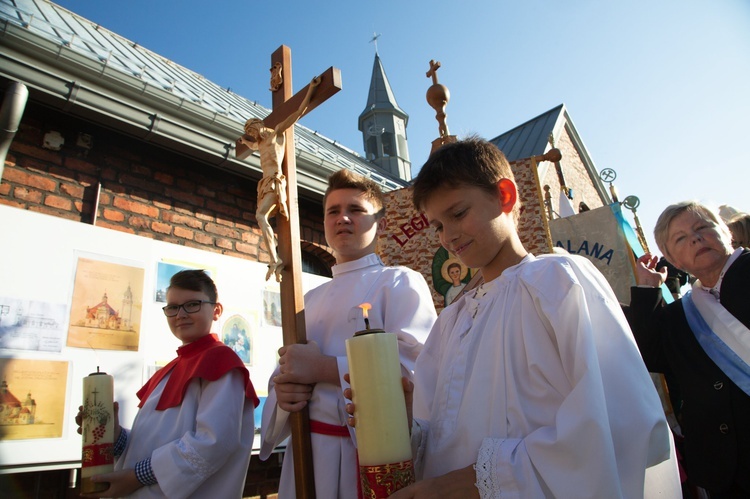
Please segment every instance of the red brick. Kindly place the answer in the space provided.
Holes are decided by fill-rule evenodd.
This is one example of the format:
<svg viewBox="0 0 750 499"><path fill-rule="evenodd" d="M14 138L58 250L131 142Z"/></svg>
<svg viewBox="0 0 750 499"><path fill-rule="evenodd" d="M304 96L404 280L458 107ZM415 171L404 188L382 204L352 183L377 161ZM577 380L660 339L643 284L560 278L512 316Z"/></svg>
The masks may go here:
<svg viewBox="0 0 750 499"><path fill-rule="evenodd" d="M198 185L196 193L199 195L203 197L212 198L216 198L216 192L205 187L206 186ZM228 199L224 199L225 203L230 201Z"/></svg>
<svg viewBox="0 0 750 499"><path fill-rule="evenodd" d="M142 215L145 215L156 219L159 215L159 210L153 206L133 201L120 197L115 197L113 202L114 207L127 211Z"/></svg>
<svg viewBox="0 0 750 499"><path fill-rule="evenodd" d="M23 204L16 201L3 198L0 198L0 204L1 204L17 208L24 209L26 208L26 204Z"/></svg>
<svg viewBox="0 0 750 499"><path fill-rule="evenodd" d="M235 207L226 204L220 203L210 200L206 201L206 207L219 213L236 218L241 218L241 210ZM218 216L217 219L218 222Z"/></svg>
<svg viewBox="0 0 750 499"><path fill-rule="evenodd" d="M151 225L151 229L155 232L157 232L163 234L171 234L172 230L172 226L171 225L159 222L152 222Z"/></svg>
<svg viewBox="0 0 750 499"><path fill-rule="evenodd" d="M100 177L104 180L115 181L117 181L117 170L113 168L102 168L100 173Z"/></svg>
<svg viewBox="0 0 750 499"><path fill-rule="evenodd" d="M102 189L99 194L99 204L102 205L110 205L112 202L112 197L109 193Z"/></svg>
<svg viewBox="0 0 750 499"><path fill-rule="evenodd" d="M251 225L240 222L236 222L234 225L236 229L237 229L242 232L250 231L254 228Z"/></svg>
<svg viewBox="0 0 750 499"><path fill-rule="evenodd" d="M201 197L184 191L171 188L166 188L164 194L168 197L173 199L177 201L181 201L190 205L198 207L204 207L204 199Z"/></svg>
<svg viewBox="0 0 750 499"><path fill-rule="evenodd" d="M196 188L197 187L195 183L189 180L182 178L175 178L175 186L183 192L195 192Z"/></svg>
<svg viewBox="0 0 750 499"><path fill-rule="evenodd" d="M26 155L29 157L46 162L59 165L62 161L62 157L59 152L47 150L41 148L30 144L22 143L15 141L13 147L14 151L19 158L22 155Z"/></svg>
<svg viewBox="0 0 750 499"><path fill-rule="evenodd" d="M119 177L119 181L123 184L139 188L149 192L162 192L162 184L154 182L153 180L128 174L121 174Z"/></svg>
<svg viewBox="0 0 750 499"><path fill-rule="evenodd" d="M239 252L254 256L258 254L258 249L257 245L246 244L237 242L235 245L236 250Z"/></svg>
<svg viewBox="0 0 750 499"><path fill-rule="evenodd" d="M214 224L215 223L209 223L205 225L204 231L221 236L227 237L235 239L239 239L240 235L238 231L236 230Z"/></svg>
<svg viewBox="0 0 750 499"><path fill-rule="evenodd" d="M42 193L35 190L31 191L24 187L16 187L14 190L14 198L18 199L33 203L40 203L42 200Z"/></svg>
<svg viewBox="0 0 750 499"><path fill-rule="evenodd" d="M66 198L54 195L47 195L44 201L44 205L62 210L69 211L73 209L73 205L71 201Z"/></svg>
<svg viewBox="0 0 750 499"><path fill-rule="evenodd" d="M194 238L194 232L190 230L182 228L183 227L174 227L174 235L178 237L186 239L191 240Z"/></svg>
<svg viewBox="0 0 750 499"><path fill-rule="evenodd" d="M127 156L127 151L122 151L115 155L110 154L104 157L103 160L104 165L121 171L126 171L130 170L131 165L128 157Z"/></svg>
<svg viewBox="0 0 750 499"><path fill-rule="evenodd" d="M147 177L151 177L153 174L153 170L148 167L139 163L132 163L130 170L134 173Z"/></svg>
<svg viewBox="0 0 750 499"><path fill-rule="evenodd" d="M208 246L213 246L214 244L214 238L200 232L196 232L195 237L195 241L201 244Z"/></svg>
<svg viewBox="0 0 750 499"><path fill-rule="evenodd" d="M88 175L78 173L75 177L79 184L85 187L96 186L98 182L98 180L96 177Z"/></svg>
<svg viewBox="0 0 750 499"><path fill-rule="evenodd" d="M174 176L158 171L154 173L154 179L160 183L168 185L173 185L175 180Z"/></svg>
<svg viewBox="0 0 750 499"><path fill-rule="evenodd" d="M258 244L260 241L260 234L254 232L246 231L241 234L241 240L246 243L254 244Z"/></svg>
<svg viewBox="0 0 750 499"><path fill-rule="evenodd" d="M125 220L125 216L122 212L110 209L105 208L102 212L102 216L107 220L115 222L121 222Z"/></svg>
<svg viewBox="0 0 750 499"><path fill-rule="evenodd" d="M168 201L162 201L158 200L154 199L156 200L151 201L154 207L155 207L162 210L168 210L172 209L172 204Z"/></svg>
<svg viewBox="0 0 750 499"><path fill-rule="evenodd" d="M84 189L82 186L64 183L60 183L60 190L61 194L66 194L71 197L79 199L82 199L84 194Z"/></svg>
<svg viewBox="0 0 750 499"><path fill-rule="evenodd" d="M152 227L152 225L150 221L142 217L134 216L130 216L128 219L128 225L136 230L139 229L148 229Z"/></svg>
<svg viewBox="0 0 750 499"><path fill-rule="evenodd" d="M64 166L72 170L93 176L96 176L99 172L99 167L90 161L84 159L73 157L66 157L64 162Z"/></svg>
<svg viewBox="0 0 750 499"><path fill-rule="evenodd" d="M233 247L232 241L223 238L219 238L215 240L215 245L218 247L231 250Z"/></svg>
<svg viewBox="0 0 750 499"><path fill-rule="evenodd" d="M250 200L238 197L237 196L235 203L237 207L244 211L255 212L256 208L256 204L254 200Z"/></svg>

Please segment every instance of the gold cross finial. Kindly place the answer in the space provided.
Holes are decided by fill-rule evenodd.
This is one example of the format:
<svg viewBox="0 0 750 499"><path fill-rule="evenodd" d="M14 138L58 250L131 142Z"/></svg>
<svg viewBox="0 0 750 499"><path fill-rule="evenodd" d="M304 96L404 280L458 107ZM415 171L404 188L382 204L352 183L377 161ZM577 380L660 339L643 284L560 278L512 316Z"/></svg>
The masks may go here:
<svg viewBox="0 0 750 499"><path fill-rule="evenodd" d="M438 84L437 70L441 67L441 63L438 61L431 60L430 63L430 68L428 72L426 73L426 77L432 77L433 83L434 84Z"/></svg>

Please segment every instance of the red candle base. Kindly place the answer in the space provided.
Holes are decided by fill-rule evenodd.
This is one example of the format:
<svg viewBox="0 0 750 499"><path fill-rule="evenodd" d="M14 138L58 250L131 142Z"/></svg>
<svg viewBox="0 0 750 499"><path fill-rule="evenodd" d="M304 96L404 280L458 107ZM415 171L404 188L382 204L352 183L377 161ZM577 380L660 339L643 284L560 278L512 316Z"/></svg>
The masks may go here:
<svg viewBox="0 0 750 499"><path fill-rule="evenodd" d="M114 462L114 445L111 443L105 443L103 444L84 445L82 455L82 467L87 467L108 465L112 465Z"/></svg>
<svg viewBox="0 0 750 499"><path fill-rule="evenodd" d="M360 466L360 478L362 487L363 497L369 499L375 499L386 498L398 490L414 483L415 479L413 464L412 460L376 466Z"/></svg>

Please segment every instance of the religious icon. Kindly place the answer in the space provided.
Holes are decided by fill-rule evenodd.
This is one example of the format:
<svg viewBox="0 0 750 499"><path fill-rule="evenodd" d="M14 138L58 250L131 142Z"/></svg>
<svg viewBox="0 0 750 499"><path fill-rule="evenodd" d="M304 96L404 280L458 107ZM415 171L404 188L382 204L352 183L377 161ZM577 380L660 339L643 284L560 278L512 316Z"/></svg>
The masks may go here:
<svg viewBox="0 0 750 499"><path fill-rule="evenodd" d="M222 328L222 342L233 349L245 364L251 364L251 352L250 323L246 318L239 314L234 314L226 320Z"/></svg>
<svg viewBox="0 0 750 499"><path fill-rule="evenodd" d="M449 258L443 265L441 272L445 278L447 273L447 280L451 282L451 286L447 290L444 295L445 299L445 306L449 305L457 298L461 295L466 283L462 281L468 274L468 268L461 264L457 259Z"/></svg>
<svg viewBox="0 0 750 499"><path fill-rule="evenodd" d="M432 266L433 272L433 287L445 298L444 306L448 306L455 300L462 295L466 284L470 281L471 277L469 269L456 257L452 255L441 246L435 253Z"/></svg>

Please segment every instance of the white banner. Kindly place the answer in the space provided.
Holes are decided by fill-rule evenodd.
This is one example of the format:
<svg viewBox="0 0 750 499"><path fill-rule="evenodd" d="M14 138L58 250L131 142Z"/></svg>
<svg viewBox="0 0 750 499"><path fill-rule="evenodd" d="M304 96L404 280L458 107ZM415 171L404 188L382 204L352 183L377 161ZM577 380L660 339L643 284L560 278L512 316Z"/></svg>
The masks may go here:
<svg viewBox="0 0 750 499"><path fill-rule="evenodd" d="M630 287L636 284L631 261L631 250L620 223L627 223L621 217L619 204L615 203L567 217L551 220L549 225L554 246L561 248L572 254L578 254L591 260L607 279L621 304L630 304Z"/></svg>

